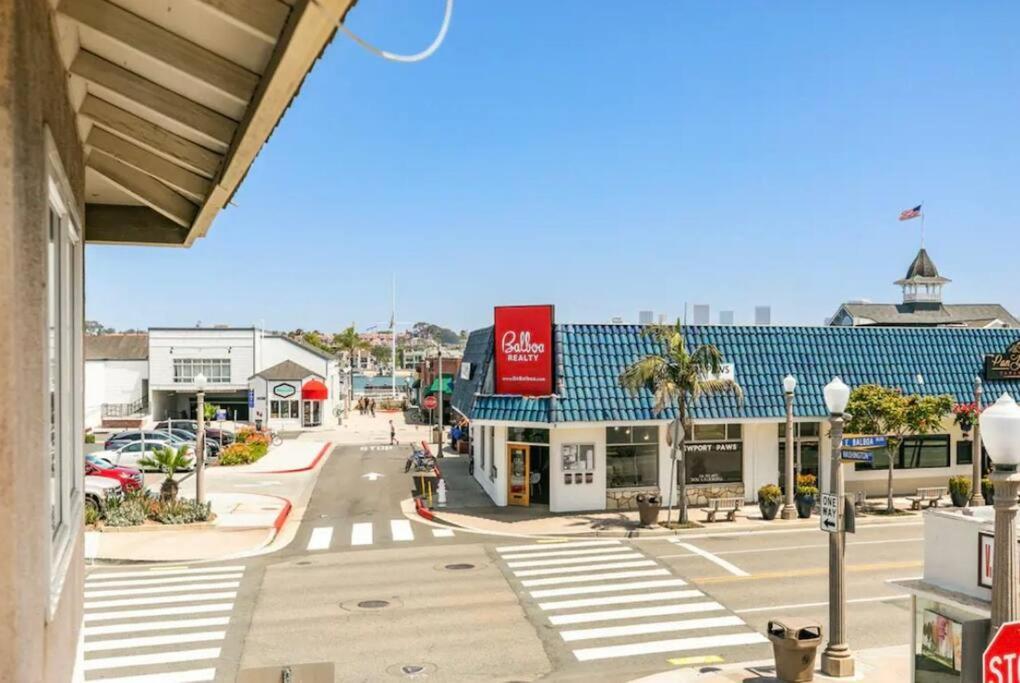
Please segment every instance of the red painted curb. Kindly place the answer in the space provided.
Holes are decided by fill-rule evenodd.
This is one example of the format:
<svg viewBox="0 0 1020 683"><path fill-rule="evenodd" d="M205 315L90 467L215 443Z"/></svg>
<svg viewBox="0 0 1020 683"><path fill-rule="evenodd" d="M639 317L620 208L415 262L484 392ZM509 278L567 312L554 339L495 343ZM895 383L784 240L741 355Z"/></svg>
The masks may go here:
<svg viewBox="0 0 1020 683"><path fill-rule="evenodd" d="M292 505L290 500L276 496L272 496L278 498L284 501L284 505L274 522L273 526L277 533L278 534L289 515L292 509Z"/></svg>
<svg viewBox="0 0 1020 683"><path fill-rule="evenodd" d="M432 512L426 507L424 505L420 498L415 499L416 510L418 514L426 520L433 521L434 517Z"/></svg>
<svg viewBox="0 0 1020 683"><path fill-rule="evenodd" d="M305 467L294 469L273 471L255 472L243 472L249 474L281 474L302 472L314 469L332 446L332 442L327 442L309 465Z"/></svg>

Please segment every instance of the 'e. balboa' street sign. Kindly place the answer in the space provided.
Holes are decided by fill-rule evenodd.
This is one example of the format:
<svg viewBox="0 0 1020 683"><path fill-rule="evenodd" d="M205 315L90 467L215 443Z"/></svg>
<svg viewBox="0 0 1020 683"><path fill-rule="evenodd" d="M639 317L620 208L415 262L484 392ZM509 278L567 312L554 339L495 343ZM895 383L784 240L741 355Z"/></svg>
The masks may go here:
<svg viewBox="0 0 1020 683"><path fill-rule="evenodd" d="M887 446L887 437L884 435L848 435L843 438L842 443L842 448L847 449L867 449L885 447Z"/></svg>

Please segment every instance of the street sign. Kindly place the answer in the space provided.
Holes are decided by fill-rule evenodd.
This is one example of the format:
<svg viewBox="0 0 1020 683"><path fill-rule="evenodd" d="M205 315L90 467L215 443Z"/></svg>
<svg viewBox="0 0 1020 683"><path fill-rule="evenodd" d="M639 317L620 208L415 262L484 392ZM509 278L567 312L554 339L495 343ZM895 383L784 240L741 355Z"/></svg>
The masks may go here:
<svg viewBox="0 0 1020 683"><path fill-rule="evenodd" d="M248 390L248 408L255 408L255 394L254 390Z"/></svg>
<svg viewBox="0 0 1020 683"><path fill-rule="evenodd" d="M426 397L423 401L423 407L428 410L432 410L436 408L438 404L438 402L435 396L430 395Z"/></svg>
<svg viewBox="0 0 1020 683"><path fill-rule="evenodd" d="M840 455L840 459L845 462L857 462L872 463L873 459L873 453L869 451L863 451L843 450Z"/></svg>
<svg viewBox="0 0 1020 683"><path fill-rule="evenodd" d="M833 533L838 531L838 495L827 493L822 493L820 503L820 529L829 533Z"/></svg>
<svg viewBox="0 0 1020 683"><path fill-rule="evenodd" d="M866 449L887 447L887 437L884 435L849 435L842 438L842 448L847 449Z"/></svg>
<svg viewBox="0 0 1020 683"><path fill-rule="evenodd" d="M983 654L982 683L1012 683L1020 680L1020 622L1009 622L1002 625L992 638Z"/></svg>
<svg viewBox="0 0 1020 683"><path fill-rule="evenodd" d="M223 421L227 419L227 414L225 409L217 409L215 416L215 420L219 421Z"/></svg>

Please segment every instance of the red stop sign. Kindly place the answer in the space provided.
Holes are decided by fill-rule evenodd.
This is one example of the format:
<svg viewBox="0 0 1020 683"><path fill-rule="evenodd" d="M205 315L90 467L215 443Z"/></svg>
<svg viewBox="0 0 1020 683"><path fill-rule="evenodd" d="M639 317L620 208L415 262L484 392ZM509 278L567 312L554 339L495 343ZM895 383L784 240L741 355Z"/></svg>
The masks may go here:
<svg viewBox="0 0 1020 683"><path fill-rule="evenodd" d="M983 655L983 683L1020 683L1020 622L1010 622L1002 625L991 640Z"/></svg>
<svg viewBox="0 0 1020 683"><path fill-rule="evenodd" d="M435 396L430 395L424 398L423 405L425 409L432 410L436 408L438 404L438 402Z"/></svg>

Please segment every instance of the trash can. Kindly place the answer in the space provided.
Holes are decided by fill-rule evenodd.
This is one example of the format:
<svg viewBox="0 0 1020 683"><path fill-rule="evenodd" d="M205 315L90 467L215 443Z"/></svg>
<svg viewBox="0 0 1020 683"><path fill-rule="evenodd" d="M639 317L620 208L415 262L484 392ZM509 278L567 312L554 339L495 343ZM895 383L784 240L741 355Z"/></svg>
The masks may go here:
<svg viewBox="0 0 1020 683"><path fill-rule="evenodd" d="M784 683L799 683L813 681L814 666L817 650L822 638L822 628L820 623L811 619L797 618L778 618L768 621L768 636L773 644L777 678Z"/></svg>
<svg viewBox="0 0 1020 683"><path fill-rule="evenodd" d="M638 494L636 497L639 513L640 523L641 527L651 528L657 526L659 514L661 507L661 499L654 494L650 495Z"/></svg>

